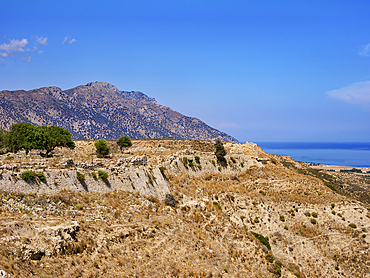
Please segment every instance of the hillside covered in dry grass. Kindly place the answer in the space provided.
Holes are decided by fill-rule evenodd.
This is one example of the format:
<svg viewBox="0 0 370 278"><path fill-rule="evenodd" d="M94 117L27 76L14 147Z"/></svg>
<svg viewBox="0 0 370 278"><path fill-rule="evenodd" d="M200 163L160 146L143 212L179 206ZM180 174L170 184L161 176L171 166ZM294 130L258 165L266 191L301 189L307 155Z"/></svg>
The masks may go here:
<svg viewBox="0 0 370 278"><path fill-rule="evenodd" d="M96 157L92 141L76 141L76 150L58 149L52 158L43 158L35 152L27 156L22 153L1 155L0 160L0 268L12 277L265 277L369 277L370 208L365 201L341 191L340 181L362 179L365 183L358 185L366 190L366 177L359 176L355 178L336 176L332 185L329 178L314 174L303 164L267 154L253 144L225 144L227 164L219 164L214 153L213 142L188 140L133 140L133 146L121 153L113 141L112 152L109 158ZM22 179L22 172L31 171L44 174L27 181ZM99 170L108 174L107 178L98 177ZM337 173L321 173L333 176Z"/></svg>

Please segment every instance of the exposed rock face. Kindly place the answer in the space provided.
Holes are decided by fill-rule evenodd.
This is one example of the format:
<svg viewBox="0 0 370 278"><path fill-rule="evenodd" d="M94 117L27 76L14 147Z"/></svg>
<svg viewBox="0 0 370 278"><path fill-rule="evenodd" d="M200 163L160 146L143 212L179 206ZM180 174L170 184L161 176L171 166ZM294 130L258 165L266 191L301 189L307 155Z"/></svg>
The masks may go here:
<svg viewBox="0 0 370 278"><path fill-rule="evenodd" d="M26 91L22 90L14 91L0 91L0 129L8 129L12 123L23 121L38 125L56 125L68 129L71 133L74 139L117 139L124 135L134 138L173 138L207 140L213 140L220 137L222 141L237 142L234 138L209 126L196 118L185 116L164 106L157 104L154 98L149 97L140 92L134 92L121 91L115 86L105 82L93 82L64 91L57 87L47 87Z"/></svg>

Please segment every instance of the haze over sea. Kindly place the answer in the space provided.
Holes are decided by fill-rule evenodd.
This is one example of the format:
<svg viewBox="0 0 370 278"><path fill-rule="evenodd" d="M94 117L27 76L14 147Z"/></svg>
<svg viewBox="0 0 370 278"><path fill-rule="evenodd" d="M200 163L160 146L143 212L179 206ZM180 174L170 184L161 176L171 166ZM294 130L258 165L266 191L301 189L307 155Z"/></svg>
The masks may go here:
<svg viewBox="0 0 370 278"><path fill-rule="evenodd" d="M259 146L268 153L273 154L287 155L298 161L307 162L311 162L323 164L347 166L360 167L370 167L370 143L352 142L354 143L346 142L343 143L339 142L257 142L258 147Z"/></svg>

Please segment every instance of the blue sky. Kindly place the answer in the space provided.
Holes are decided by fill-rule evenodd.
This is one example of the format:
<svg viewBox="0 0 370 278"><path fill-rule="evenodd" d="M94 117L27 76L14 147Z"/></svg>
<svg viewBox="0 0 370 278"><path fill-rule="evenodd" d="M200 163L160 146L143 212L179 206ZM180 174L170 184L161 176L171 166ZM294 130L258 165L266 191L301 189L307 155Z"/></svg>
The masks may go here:
<svg viewBox="0 0 370 278"><path fill-rule="evenodd" d="M370 1L293 1L160 1L3 1L0 13L0 90L32 89L51 85L66 89L94 81L105 81L117 86L121 90L138 90L156 98L157 102L189 116L197 117L211 126L226 132L241 141L349 141L370 142L370 47L369 18Z"/></svg>

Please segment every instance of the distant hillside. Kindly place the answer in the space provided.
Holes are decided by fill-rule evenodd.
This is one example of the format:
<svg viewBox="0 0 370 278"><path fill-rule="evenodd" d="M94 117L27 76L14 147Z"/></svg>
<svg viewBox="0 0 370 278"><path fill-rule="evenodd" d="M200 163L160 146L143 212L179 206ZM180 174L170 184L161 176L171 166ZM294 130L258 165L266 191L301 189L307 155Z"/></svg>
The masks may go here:
<svg viewBox="0 0 370 278"><path fill-rule="evenodd" d="M93 82L64 91L55 86L36 89L28 91L21 90L13 91L0 91L0 129L8 129L13 122L28 122L38 125L56 125L68 129L71 133L74 139L96 139L100 138L115 139L125 135L135 138L177 138L205 140L213 140L220 137L223 141L238 142L236 139L207 125L199 119L185 116L167 107L156 103L155 99L137 91L121 91L115 86L105 82Z"/></svg>

